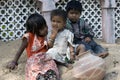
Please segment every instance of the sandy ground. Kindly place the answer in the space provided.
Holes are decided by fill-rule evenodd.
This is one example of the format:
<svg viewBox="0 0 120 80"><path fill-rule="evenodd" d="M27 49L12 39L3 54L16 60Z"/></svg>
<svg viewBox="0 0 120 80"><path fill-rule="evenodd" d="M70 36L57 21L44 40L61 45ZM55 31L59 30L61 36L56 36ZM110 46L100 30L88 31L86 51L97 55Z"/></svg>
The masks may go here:
<svg viewBox="0 0 120 80"><path fill-rule="evenodd" d="M17 40L13 41L5 42L0 41L0 80L24 80L25 74L24 67L25 69L26 58L26 54L24 50L24 52L20 59L19 60L19 64L17 69L12 71L9 70L5 67L7 63L11 60L12 60L15 55L17 50L18 50L19 46L20 46L21 40ZM104 79L105 80L120 80L120 60L119 55L120 57L120 40L115 44L106 44L106 43L99 40L96 40L97 42L103 46L103 47L108 48L110 55L106 58L104 59L106 63L106 75Z"/></svg>

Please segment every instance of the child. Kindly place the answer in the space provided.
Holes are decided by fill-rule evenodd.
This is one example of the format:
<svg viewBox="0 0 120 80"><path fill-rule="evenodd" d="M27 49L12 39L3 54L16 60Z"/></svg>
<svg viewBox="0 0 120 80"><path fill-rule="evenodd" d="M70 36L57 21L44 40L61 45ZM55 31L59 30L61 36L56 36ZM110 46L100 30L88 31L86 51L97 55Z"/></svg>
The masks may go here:
<svg viewBox="0 0 120 80"><path fill-rule="evenodd" d="M52 29L51 34L56 34L56 38L54 39L49 38L49 41L50 39L53 43L54 41L54 43L53 47L49 49L46 53L54 59L57 63L65 66L69 68L69 69L71 68L71 64L68 64L69 59L70 60L73 60L74 59L73 44L72 45L73 39L73 35L70 31L65 29L67 16L66 12L64 10L56 9L52 11L51 14L51 19Z"/></svg>
<svg viewBox="0 0 120 80"><path fill-rule="evenodd" d="M16 55L12 61L7 65L7 69L8 68L13 70L18 64L18 60L23 52L24 50L25 49L26 49L28 58L26 66L26 80L41 80L41 77L46 79L47 80L51 79L50 78L51 75L53 80L57 80L58 76L58 72L55 62L46 55L45 54L46 50L47 52L48 46L49 48L52 44L51 41L46 42L46 36L48 32L48 27L47 27L45 19L39 14L35 13L35 14L30 15L26 23L26 30L27 30L25 34L23 35L21 47L19 49ZM53 34L53 36L52 39L54 36ZM52 74L49 74L50 73ZM57 79L54 79L55 78Z"/></svg>
<svg viewBox="0 0 120 80"><path fill-rule="evenodd" d="M84 44L86 49L86 50L90 50L96 54L94 55L97 55L103 58L105 58L108 54L107 50L106 52L105 50L102 46L96 43L93 39L93 35L92 28L81 18L79 18L81 14L83 9L82 10L82 6L80 2L78 1L73 0L69 2L68 3L66 7L66 11L67 11L68 18L66 26L66 28L72 32L73 34L74 32L74 39L73 43L78 45L79 44Z"/></svg>

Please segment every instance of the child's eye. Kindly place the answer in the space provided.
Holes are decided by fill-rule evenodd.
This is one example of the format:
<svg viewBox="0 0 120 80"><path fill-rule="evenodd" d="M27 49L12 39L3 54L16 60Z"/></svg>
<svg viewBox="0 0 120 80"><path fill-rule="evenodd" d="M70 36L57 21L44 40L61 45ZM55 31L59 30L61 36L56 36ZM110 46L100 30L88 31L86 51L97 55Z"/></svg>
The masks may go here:
<svg viewBox="0 0 120 80"><path fill-rule="evenodd" d="M74 12L70 12L70 14L74 14Z"/></svg>
<svg viewBox="0 0 120 80"><path fill-rule="evenodd" d="M52 22L55 22L55 20L52 20Z"/></svg>
<svg viewBox="0 0 120 80"><path fill-rule="evenodd" d="M61 21L57 21L57 23L61 23Z"/></svg>

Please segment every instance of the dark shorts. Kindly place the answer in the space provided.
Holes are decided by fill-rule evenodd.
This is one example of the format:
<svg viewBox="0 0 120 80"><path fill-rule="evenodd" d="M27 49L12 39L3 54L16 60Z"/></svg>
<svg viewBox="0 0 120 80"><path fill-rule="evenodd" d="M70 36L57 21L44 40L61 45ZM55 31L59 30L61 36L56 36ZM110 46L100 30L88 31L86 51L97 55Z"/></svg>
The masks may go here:
<svg viewBox="0 0 120 80"><path fill-rule="evenodd" d="M85 47L86 52L88 50L92 51L90 52L96 54L102 53L106 51L102 46L98 44L93 40L91 42L87 43L83 41L82 41L77 44L76 45L74 51L75 49L75 53L77 48L80 44L83 44Z"/></svg>
<svg viewBox="0 0 120 80"><path fill-rule="evenodd" d="M94 53L97 54L105 52L105 50L102 46L98 44L93 40L91 42L84 46L86 46L86 49L90 50Z"/></svg>

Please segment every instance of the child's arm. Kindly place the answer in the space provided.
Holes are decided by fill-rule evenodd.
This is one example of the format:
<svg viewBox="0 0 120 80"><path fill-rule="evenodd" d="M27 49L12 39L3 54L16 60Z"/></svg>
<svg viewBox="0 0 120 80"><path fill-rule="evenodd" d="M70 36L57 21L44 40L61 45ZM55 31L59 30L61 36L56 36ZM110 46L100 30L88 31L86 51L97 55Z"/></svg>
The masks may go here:
<svg viewBox="0 0 120 80"><path fill-rule="evenodd" d="M12 69L12 70L16 68L15 67L18 65L18 61L20 57L24 50L27 46L28 45L27 40L25 37L22 41L22 43L14 58L11 62L8 63L7 68Z"/></svg>
<svg viewBox="0 0 120 80"><path fill-rule="evenodd" d="M56 35L57 34L51 34L48 40L48 47L51 48L53 47L54 42ZM53 33L53 32L52 31L52 33Z"/></svg>
<svg viewBox="0 0 120 80"><path fill-rule="evenodd" d="M57 28L53 28L53 30L51 32L48 42L48 46L49 48L53 47L54 41L57 35L58 31L58 29Z"/></svg>

